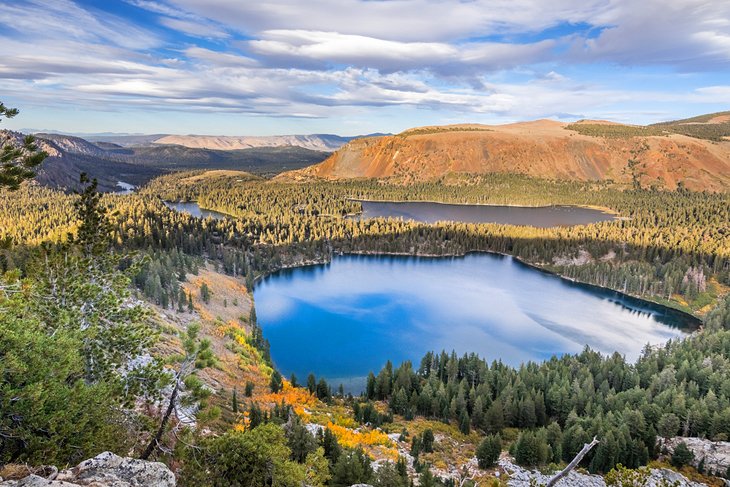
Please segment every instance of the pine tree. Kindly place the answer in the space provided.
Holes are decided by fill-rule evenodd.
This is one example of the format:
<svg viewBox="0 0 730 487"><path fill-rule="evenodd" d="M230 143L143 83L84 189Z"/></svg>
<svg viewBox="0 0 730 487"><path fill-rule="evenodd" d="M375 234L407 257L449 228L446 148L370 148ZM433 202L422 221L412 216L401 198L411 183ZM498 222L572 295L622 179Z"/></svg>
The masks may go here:
<svg viewBox="0 0 730 487"><path fill-rule="evenodd" d="M209 287L207 283L203 282L200 287L200 293L201 299L204 303L208 304L210 300L210 295L211 295Z"/></svg>
<svg viewBox="0 0 730 487"><path fill-rule="evenodd" d="M178 365L173 378L173 386L165 412L161 416L159 425L156 432L141 455L141 459L145 460L160 447L162 438L169 420L177 405L185 400L189 401L198 399L197 394L206 395L210 393L204 388L202 383L194 374L197 368L204 368L213 358L209 340L197 338L201 326L196 323L189 326L183 339L184 356ZM184 398L186 391L188 397Z"/></svg>
<svg viewBox="0 0 730 487"><path fill-rule="evenodd" d="M467 411L464 408L461 412L459 419L459 428L462 433L466 435L470 433L470 419Z"/></svg>
<svg viewBox="0 0 730 487"><path fill-rule="evenodd" d="M184 290L181 286L179 292L179 294L177 299L178 305L178 309L176 310L180 313L182 313L185 311L186 295Z"/></svg>
<svg viewBox="0 0 730 487"><path fill-rule="evenodd" d="M332 470L331 486L336 487L348 487L355 484L362 484L367 483L371 480L372 474L372 470L369 458L365 453L360 450L354 450L340 455Z"/></svg>
<svg viewBox="0 0 730 487"><path fill-rule="evenodd" d="M299 463L303 463L308 455L316 450L318 446L316 440L299 419L296 415L291 415L288 422L284 427L288 445L291 451L291 459Z"/></svg>
<svg viewBox="0 0 730 487"><path fill-rule="evenodd" d="M316 394L318 399L328 402L331 398L331 392L328 384L324 378L320 378L319 382L317 383L316 390Z"/></svg>
<svg viewBox="0 0 730 487"><path fill-rule="evenodd" d="M317 387L316 378L314 374L310 373L307 378L307 388L310 393L314 394L316 391Z"/></svg>
<svg viewBox="0 0 730 487"><path fill-rule="evenodd" d="M429 453L433 452L433 446L435 438L432 429L425 429L422 434L422 448L423 452Z"/></svg>
<svg viewBox="0 0 730 487"><path fill-rule="evenodd" d="M429 468L425 468L419 479L419 487L437 487L437 482Z"/></svg>
<svg viewBox="0 0 730 487"><path fill-rule="evenodd" d="M478 462L479 468L486 469L493 467L498 460L501 453L502 444L500 434L490 435L485 437L477 448L476 455Z"/></svg>
<svg viewBox="0 0 730 487"><path fill-rule="evenodd" d="M157 333L147 323L147 309L133 301L130 290L131 275L139 271L138 262L129 263L123 273L120 269L121 256L111 251L111 226L106 215L106 209L101 204L101 195L96 191L97 183L82 175L81 180L86 186L75 202L76 215L80 222L76 236L70 236L68 244L55 247L46 247L38 260L30 265L32 274L37 272L39 292L45 298L34 301L33 306L48 325L51 334L62 328L78 333L82 338L82 353L85 364L84 378L90 383L102 381L119 381L126 400L133 401L138 393L150 393L157 389L160 372L159 362L149 364L138 361L157 340Z"/></svg>
<svg viewBox="0 0 730 487"><path fill-rule="evenodd" d="M283 386L281 374L277 371L275 369L271 375L270 382L270 388L272 392L277 393L281 390Z"/></svg>
<svg viewBox="0 0 730 487"><path fill-rule="evenodd" d="M329 428L324 428L323 432L320 439L320 446L324 449L325 457L329 460L331 465L334 465L338 460L341 453L341 448L335 435Z"/></svg>
<svg viewBox="0 0 730 487"><path fill-rule="evenodd" d="M684 466L689 465L693 462L694 458L694 454L687 446L686 442L680 442L674 449L671 458L671 463L675 468L680 468Z"/></svg>
<svg viewBox="0 0 730 487"><path fill-rule="evenodd" d="M34 169L42 163L48 155L44 152L39 150L35 143L35 138L31 135L27 135L22 140L16 141L11 136L2 141L2 145L0 148L0 188L6 188L12 191L17 190L22 182L26 180L32 179L35 175ZM14 108L8 108L0 101L0 121L3 117L7 119L12 118L18 115L19 110Z"/></svg>

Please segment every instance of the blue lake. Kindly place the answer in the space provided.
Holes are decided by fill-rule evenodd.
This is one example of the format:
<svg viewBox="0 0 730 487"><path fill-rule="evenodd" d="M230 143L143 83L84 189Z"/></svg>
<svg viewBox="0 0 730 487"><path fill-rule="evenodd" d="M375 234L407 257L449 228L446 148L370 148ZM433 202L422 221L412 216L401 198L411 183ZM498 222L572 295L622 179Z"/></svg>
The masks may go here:
<svg viewBox="0 0 730 487"><path fill-rule="evenodd" d="M454 204L430 202L398 202L376 201L360 201L363 210L359 217L364 218L384 217L399 218L426 223L434 223L440 221L455 221L469 223L491 223L545 227L582 225L617 219L615 215L596 209L563 205L536 207L460 204Z"/></svg>
<svg viewBox="0 0 730 487"><path fill-rule="evenodd" d="M377 373L389 358L396 364L410 359L416 366L426 351L456 350L458 354L472 352L513 365L529 360L544 360L555 354L580 352L586 345L603 353L619 352L632 360L637 358L645 344L659 344L697 328L698 321L683 313L600 288L578 284L537 270L508 257L490 254L470 254L460 258L428 258L350 255L337 257L329 264L280 271L260 281L254 290L258 320L271 344L271 354L276 366L287 377L294 372L302 382L310 372L326 378L334 386L344 383L347 390L359 392L369 371Z"/></svg>

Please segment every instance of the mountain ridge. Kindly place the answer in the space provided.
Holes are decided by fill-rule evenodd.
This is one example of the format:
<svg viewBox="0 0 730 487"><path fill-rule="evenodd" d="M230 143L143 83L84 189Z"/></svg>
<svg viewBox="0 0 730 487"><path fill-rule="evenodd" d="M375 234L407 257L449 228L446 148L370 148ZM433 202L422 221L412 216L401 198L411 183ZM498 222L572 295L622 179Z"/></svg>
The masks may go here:
<svg viewBox="0 0 730 487"><path fill-rule="evenodd" d="M251 148L289 146L296 146L312 150L325 151L331 152L338 149L351 140L367 136L356 136L348 137L330 134L283 135L267 136L233 136L199 135L192 134L188 135L168 135L155 140L153 144L168 145L179 145L191 148L201 148L221 150L233 150Z"/></svg>
<svg viewBox="0 0 730 487"><path fill-rule="evenodd" d="M319 164L276 176L281 180L303 181L311 179L391 178L401 183L408 183L437 180L450 174L517 173L539 178L590 181L609 180L638 187L652 187L672 189L683 187L694 190L725 191L730 188L730 143L723 134L730 129L730 123L716 120L721 114L710 118L712 124L697 123L688 127L684 121L668 122L660 126L629 125L606 121L583 120L572 124L546 119L500 125L465 124L417 127L392 136L362 138L350 142Z"/></svg>
<svg viewBox="0 0 730 487"><path fill-rule="evenodd" d="M98 180L100 190L113 192L119 190L118 182L139 186L160 175L179 170L204 169L211 170L244 170L267 176L287 170L300 168L322 161L330 152L316 151L297 146L283 146L261 147L223 151L219 150L190 148L178 145L136 145L124 146L110 142L92 142L81 137L58 134L37 133L36 137L39 148L49 155L38 170L37 182L44 185L65 190L77 189L81 172ZM0 130L0 141L20 141L23 134L7 130Z"/></svg>

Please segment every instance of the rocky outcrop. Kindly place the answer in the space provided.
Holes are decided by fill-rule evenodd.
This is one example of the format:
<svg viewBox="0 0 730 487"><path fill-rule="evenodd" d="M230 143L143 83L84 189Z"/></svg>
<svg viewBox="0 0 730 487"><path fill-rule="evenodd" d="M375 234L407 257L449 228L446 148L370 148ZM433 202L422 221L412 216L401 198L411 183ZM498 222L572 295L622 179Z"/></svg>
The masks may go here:
<svg viewBox="0 0 730 487"><path fill-rule="evenodd" d="M4 480L0 477L0 487L76 487L80 486L97 487L144 487L148 486L163 487L174 487L176 483L175 475L164 464L157 462L153 462L121 457L109 452L104 452L93 458L85 461L73 468L48 476L41 476L38 469L32 474L20 479L10 480Z"/></svg>
<svg viewBox="0 0 730 487"><path fill-rule="evenodd" d="M730 467L730 442L712 441L704 439L691 437L674 437L666 439L660 441L660 446L666 449L669 454L673 453L675 447L679 444L683 442L687 445L688 449L693 452L694 456L693 466L697 467L704 459L704 470L709 473L720 475L725 475Z"/></svg>
<svg viewBox="0 0 730 487"><path fill-rule="evenodd" d="M547 475L541 473L537 471L530 471L516 465L504 457L499 462L499 466L509 474L508 487L530 487L534 485L545 485L557 472ZM679 473L666 469L651 469L645 487L660 487L666 485L671 485L675 487L705 487L705 485L691 481ZM557 483L557 487L606 487L606 483L603 477L596 475L583 474L572 470L568 475Z"/></svg>

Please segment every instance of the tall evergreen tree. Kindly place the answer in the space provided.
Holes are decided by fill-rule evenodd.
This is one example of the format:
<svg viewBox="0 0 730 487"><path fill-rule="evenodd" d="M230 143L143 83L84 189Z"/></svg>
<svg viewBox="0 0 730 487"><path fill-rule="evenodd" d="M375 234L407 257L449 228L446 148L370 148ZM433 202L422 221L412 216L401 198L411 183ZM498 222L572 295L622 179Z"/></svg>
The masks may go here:
<svg viewBox="0 0 730 487"><path fill-rule="evenodd" d="M35 137L29 134L17 140L11 135L0 140L0 189L5 188L12 190L17 190L22 182L35 177L35 169L47 158L47 153L38 149ZM0 101L0 120L12 118L19 114L19 110L15 108L8 108Z"/></svg>

